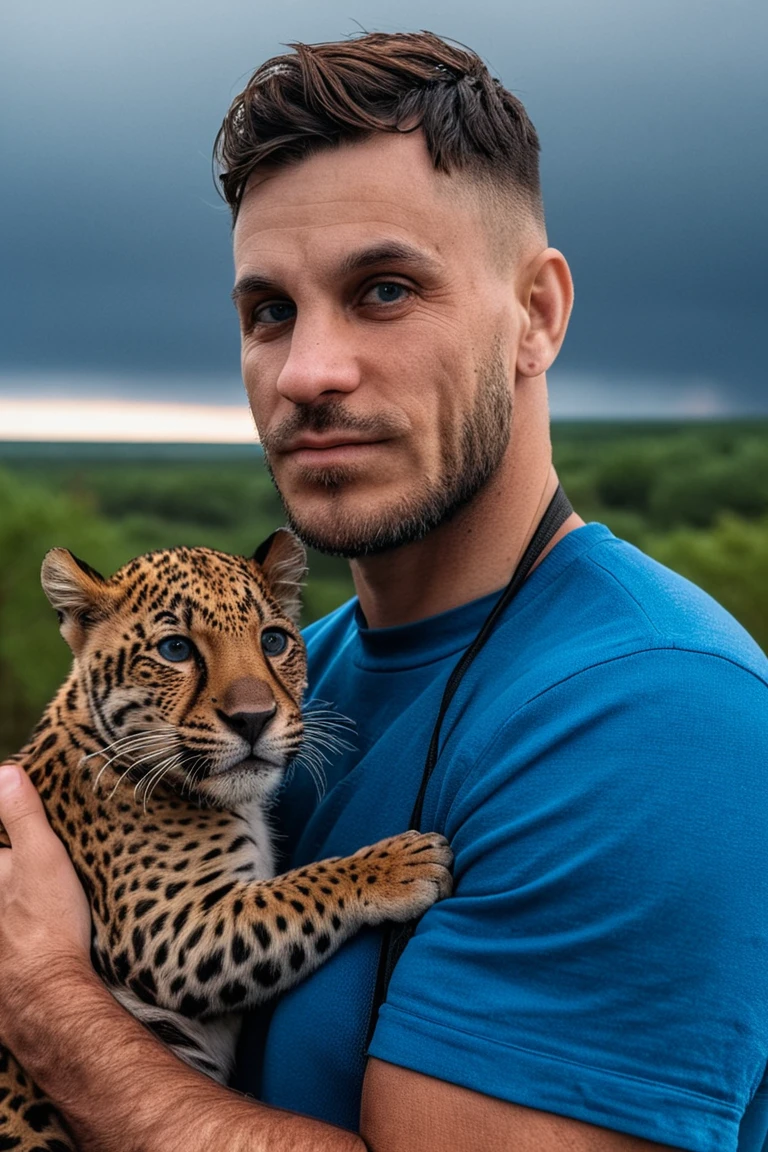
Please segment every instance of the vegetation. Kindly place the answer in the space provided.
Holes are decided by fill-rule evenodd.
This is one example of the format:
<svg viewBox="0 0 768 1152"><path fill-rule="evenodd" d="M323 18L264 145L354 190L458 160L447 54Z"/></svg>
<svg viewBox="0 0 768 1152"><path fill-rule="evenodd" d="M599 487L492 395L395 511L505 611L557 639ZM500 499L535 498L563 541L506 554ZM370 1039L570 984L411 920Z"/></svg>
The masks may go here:
<svg viewBox="0 0 768 1152"><path fill-rule="evenodd" d="M107 574L137 553L174 544L202 544L248 554L284 517L256 448L12 445L0 445L0 756L18 748L68 668L69 656L39 584L40 561L49 547L62 544ZM673 425L559 425L554 430L556 464L568 494L583 518L601 520L616 532L707 589L747 627L763 647L768 647L768 423ZM305 600L307 622L327 612L352 594L345 562L313 554Z"/></svg>

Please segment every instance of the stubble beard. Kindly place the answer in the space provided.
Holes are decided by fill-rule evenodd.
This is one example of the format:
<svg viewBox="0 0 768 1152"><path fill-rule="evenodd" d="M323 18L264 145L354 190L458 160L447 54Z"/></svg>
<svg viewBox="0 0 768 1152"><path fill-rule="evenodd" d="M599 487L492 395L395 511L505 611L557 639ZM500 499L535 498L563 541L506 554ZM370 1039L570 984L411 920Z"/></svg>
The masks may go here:
<svg viewBox="0 0 768 1152"><path fill-rule="evenodd" d="M344 490L354 479L354 472L341 467L312 471L314 485L323 487L328 501L340 505L327 527L311 524L301 516L300 510L287 502L277 482L270 460L268 437L263 443L265 463L282 503L288 523L307 547L323 553L353 559L380 554L417 541L452 518L483 490L500 467L511 437L513 404L507 373L500 345L496 344L478 373L480 382L474 406L465 421L457 443L450 438L450 429L444 429L441 436L441 471L433 481L425 483L383 512L367 515L346 511L342 506ZM318 431L352 427L365 432L364 420L350 421L343 413L343 401L332 400L305 410L296 421L297 428Z"/></svg>

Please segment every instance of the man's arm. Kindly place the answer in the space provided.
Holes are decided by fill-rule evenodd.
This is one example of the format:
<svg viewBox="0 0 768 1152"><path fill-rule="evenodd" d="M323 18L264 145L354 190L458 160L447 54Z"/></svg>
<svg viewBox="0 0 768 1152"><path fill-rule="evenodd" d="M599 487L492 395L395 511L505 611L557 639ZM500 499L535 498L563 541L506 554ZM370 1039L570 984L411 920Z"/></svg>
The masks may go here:
<svg viewBox="0 0 768 1152"><path fill-rule="evenodd" d="M230 1152L310 1152L363 1152L364 1145L356 1135L308 1118L272 1109L226 1089L180 1062L114 1000L102 983L83 970L60 968L53 976L44 995L26 1012L16 1030L17 1056L57 1104L72 1129L80 1152L191 1152L222 1148Z"/></svg>
<svg viewBox="0 0 768 1152"><path fill-rule="evenodd" d="M485 1152L652 1152L670 1147L564 1117L506 1102L372 1058L366 1070L362 1103L361 1131L370 1152L477 1152L481 1149Z"/></svg>
<svg viewBox="0 0 768 1152"><path fill-rule="evenodd" d="M273 1109L230 1092L182 1064L116 1003L109 993L87 973L60 971L51 982L46 1000L26 1016L30 1032L27 1046L43 1053L37 1060L48 1090L70 1122L82 1152L192 1152L224 1147L230 1152L381 1152L495 1152L650 1152L663 1146L575 1121L506 1103L373 1059L366 1073L361 1121L362 1138L309 1118ZM45 1031L49 1038L44 1047L34 1040Z"/></svg>
<svg viewBox="0 0 768 1152"><path fill-rule="evenodd" d="M362 1137L307 1117L274 1109L229 1091L181 1063L117 1003L89 966L90 923L86 901L63 846L48 826L39 797L24 773L0 771L0 818L9 835L13 850L0 850L0 1036L55 1103L71 1125L81 1152L176 1152L227 1148L228 1152L371 1152L472 1152L478 1148L508 1152L637 1152L662 1147L581 1123L509 1104L373 1059L368 1065L363 1096Z"/></svg>

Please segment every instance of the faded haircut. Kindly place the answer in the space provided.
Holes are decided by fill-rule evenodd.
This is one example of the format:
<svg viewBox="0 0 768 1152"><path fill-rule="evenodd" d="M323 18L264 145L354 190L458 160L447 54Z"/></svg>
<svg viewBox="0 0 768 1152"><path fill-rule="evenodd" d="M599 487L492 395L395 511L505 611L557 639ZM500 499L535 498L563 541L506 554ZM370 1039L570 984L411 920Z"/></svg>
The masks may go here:
<svg viewBox="0 0 768 1152"><path fill-rule="evenodd" d="M538 224L544 221L539 174L539 138L521 102L490 74L480 57L471 50L425 31L417 33L371 33L339 42L289 45L292 51L262 63L229 108L213 147L222 192L235 222L249 177L262 165L280 166L298 162L321 150L365 139L373 133L422 131L435 170L447 174L459 173L489 190L494 200L526 207Z"/></svg>

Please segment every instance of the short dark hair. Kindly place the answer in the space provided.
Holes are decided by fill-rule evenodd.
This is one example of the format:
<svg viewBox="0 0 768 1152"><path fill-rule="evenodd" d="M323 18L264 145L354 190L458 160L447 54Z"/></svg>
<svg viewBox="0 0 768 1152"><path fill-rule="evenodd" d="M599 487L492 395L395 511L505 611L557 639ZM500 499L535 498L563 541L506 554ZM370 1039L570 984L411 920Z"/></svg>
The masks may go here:
<svg viewBox="0 0 768 1152"><path fill-rule="evenodd" d="M285 165L302 160L319 150L363 139L375 132L405 132L422 129L435 170L447 173L462 171L500 192L527 203L537 218L543 221L538 159L540 145L537 134L521 102L494 78L475 52L425 31L417 33L370 33L339 42L289 45L294 51L275 57L260 65L229 109L214 144L214 159L223 193L235 221L249 176L264 163Z"/></svg>

